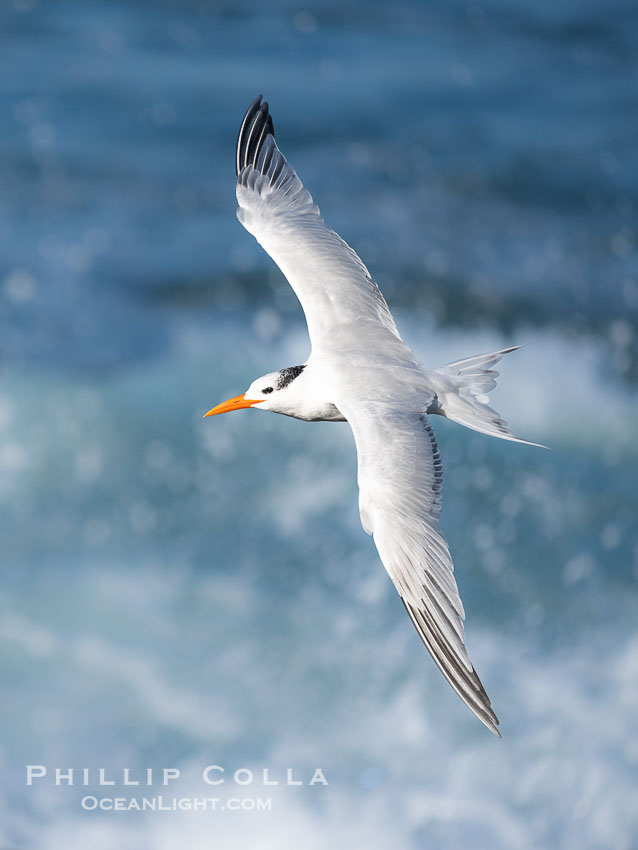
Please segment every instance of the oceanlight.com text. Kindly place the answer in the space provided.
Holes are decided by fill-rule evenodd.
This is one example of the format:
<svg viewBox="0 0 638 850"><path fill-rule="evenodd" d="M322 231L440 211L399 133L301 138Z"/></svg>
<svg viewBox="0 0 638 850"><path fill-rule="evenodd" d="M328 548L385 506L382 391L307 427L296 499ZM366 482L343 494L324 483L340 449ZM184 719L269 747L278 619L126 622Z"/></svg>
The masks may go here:
<svg viewBox="0 0 638 850"><path fill-rule="evenodd" d="M173 812L177 811L200 812L237 811L244 812L259 812L272 810L272 798L250 797L240 798L174 797L155 796L151 797L97 797L90 794L81 799L81 807L87 811L116 812L147 811L162 812Z"/></svg>

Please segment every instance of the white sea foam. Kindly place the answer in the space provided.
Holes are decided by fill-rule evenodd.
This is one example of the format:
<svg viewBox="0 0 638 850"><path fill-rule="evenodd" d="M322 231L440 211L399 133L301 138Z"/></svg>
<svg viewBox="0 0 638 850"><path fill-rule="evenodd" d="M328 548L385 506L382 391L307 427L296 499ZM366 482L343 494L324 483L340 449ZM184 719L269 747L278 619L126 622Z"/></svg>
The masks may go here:
<svg viewBox="0 0 638 850"><path fill-rule="evenodd" d="M356 846L455 849L465 844L499 850L548 846L629 849L638 828L634 791L638 754L633 728L637 702L638 655L631 614L630 526L608 484L606 502L598 498L602 477L635 466L636 402L604 373L604 349L535 332L528 348L505 359L493 403L522 435L554 446L552 454L493 442L445 424L447 486L443 517L454 520L452 539L465 554L457 566L468 613L469 649L502 721L503 741L497 741L474 720L442 680L413 633L357 517L354 450L347 426L312 425L248 413L201 424L186 410L148 404L177 386L195 407L215 352L196 347L179 358L94 384L90 406L76 385L15 374L1 388L1 439L24 464L6 463L0 493L23 546L7 535L0 630L9 696L3 708L14 737L3 755L4 796L13 802L0 827L3 842L56 850L65 848L292 847ZM138 769L165 759L184 770L222 759L249 767L322 766L330 788L274 790L272 813L83 814L77 798L64 793L31 795L20 783L26 753L30 761L64 757L80 766L109 762ZM438 333L414 348L427 366L508 344L495 334ZM294 330L284 344L247 353L249 362L235 365L237 379L304 358L304 334ZM559 468L574 456L593 478L563 481ZM42 399L50 415L45 427L29 414ZM196 795L202 789L186 781L179 793ZM522 458L519 472L510 472L512 451ZM531 566L524 557L529 550L539 556Z"/></svg>
<svg viewBox="0 0 638 850"><path fill-rule="evenodd" d="M226 786L212 789L201 782L201 769L211 762L212 751L204 746L178 765L185 779L168 789L91 789L90 794L130 797L161 793L166 797L272 798L271 812L157 813L83 813L58 791L59 806L50 810L45 825L32 825L21 833L22 840L47 850L112 847L161 850L184 845L197 850L213 846L324 847L339 836L339 845L384 848L397 841L403 847L455 848L466 843L506 850L545 846L629 849L638 826L634 782L638 751L632 742L638 679L638 649L634 636L605 649L592 669L589 646L571 648L552 657L486 630L474 646L505 699L502 742L475 727L459 722L460 712L449 711L451 696L439 681L415 669L383 702L352 713L353 706L331 698L310 735L273 721L268 745L258 762L240 763L258 775L265 764L275 773L286 765L313 762L321 765L330 784L311 788ZM163 694L173 721L180 714L171 709L181 696L168 690ZM183 732L192 733L191 720L184 718ZM313 646L303 647L312 664ZM148 721L153 724L159 717L151 710Z"/></svg>

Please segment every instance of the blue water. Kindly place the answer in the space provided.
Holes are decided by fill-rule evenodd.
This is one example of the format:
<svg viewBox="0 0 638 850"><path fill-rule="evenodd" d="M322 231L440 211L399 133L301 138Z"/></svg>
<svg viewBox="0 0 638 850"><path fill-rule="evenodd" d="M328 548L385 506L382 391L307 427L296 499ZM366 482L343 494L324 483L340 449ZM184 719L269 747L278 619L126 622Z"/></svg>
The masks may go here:
<svg viewBox="0 0 638 850"><path fill-rule="evenodd" d="M338 848L633 848L638 830L638 652L637 405L638 13L625 2L362 3L242 3L7 0L0 9L0 656L1 669L0 842L11 848ZM358 520L354 449L348 428L244 413L203 422L200 414L267 371L303 361L308 351L301 311L282 277L235 219L233 149L238 124L249 101L262 90L271 104L278 139L331 223L362 255L387 296L406 339L430 366L516 342L530 343L506 361L493 403L524 437L551 445L551 453L491 440L444 421L435 423L446 472L443 519L465 605L470 653L502 722L503 741L495 740L454 696L422 648ZM179 768L183 776L170 794L211 796L200 774L207 764L269 770L281 780L290 766L306 781L319 765L330 786L222 786L219 796L272 796L272 812L158 813L83 812L85 788L25 783L25 764L94 770L90 794L114 794L94 784L98 769Z"/></svg>

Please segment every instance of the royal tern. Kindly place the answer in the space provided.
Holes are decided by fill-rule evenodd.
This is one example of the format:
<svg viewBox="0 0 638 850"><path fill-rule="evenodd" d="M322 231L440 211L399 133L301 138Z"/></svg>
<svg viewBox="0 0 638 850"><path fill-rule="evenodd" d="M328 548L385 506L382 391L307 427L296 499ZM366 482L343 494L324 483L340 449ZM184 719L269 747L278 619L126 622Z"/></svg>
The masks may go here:
<svg viewBox="0 0 638 850"><path fill-rule="evenodd" d="M358 457L359 509L364 530L372 534L382 562L422 640L453 689L489 729L500 737L496 714L467 654L463 624L464 614L448 546L439 526L443 477L441 459L429 417L437 413L482 433L527 444L512 434L504 420L487 403L487 393L495 387L498 373L490 367L518 346L461 360L433 370L423 369L400 336L383 295L358 255L324 222L312 198L277 146L268 104L259 95L250 106L239 129L236 151L238 218L282 270L296 294L305 313L312 351L305 363L266 374L252 383L246 392L212 408L205 417L245 408L278 413L308 421L347 421L353 431Z"/></svg>

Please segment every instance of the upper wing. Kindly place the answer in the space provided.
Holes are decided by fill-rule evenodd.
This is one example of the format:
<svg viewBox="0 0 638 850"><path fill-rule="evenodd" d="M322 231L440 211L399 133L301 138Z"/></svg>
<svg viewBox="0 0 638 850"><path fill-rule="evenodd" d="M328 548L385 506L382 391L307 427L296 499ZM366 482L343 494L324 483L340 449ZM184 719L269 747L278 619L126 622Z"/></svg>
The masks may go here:
<svg viewBox="0 0 638 850"><path fill-rule="evenodd" d="M240 221L273 259L285 275L300 301L305 314L313 349L324 347L339 329L346 331L356 323L359 335L366 320L373 329L400 338L385 300L359 257L334 231L327 227L311 197L275 143L273 126L266 102L262 104L260 95L250 106L239 130L236 153L238 216Z"/></svg>
<svg viewBox="0 0 638 850"><path fill-rule="evenodd" d="M439 452L432 429L425 414L399 412L389 407L385 410L377 405L347 402L338 405L353 429L358 455L359 508L364 529L373 536L382 561L397 589L415 627L439 668L460 697L491 731L500 736L497 729L498 721L485 691L467 655L463 625L464 612L453 573L453 564L439 524L443 475Z"/></svg>

